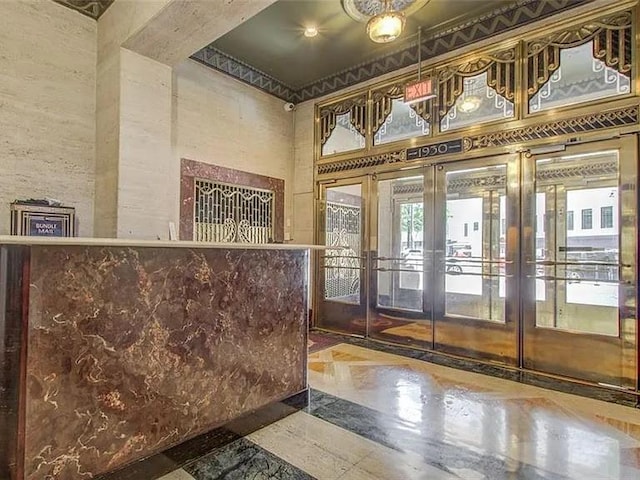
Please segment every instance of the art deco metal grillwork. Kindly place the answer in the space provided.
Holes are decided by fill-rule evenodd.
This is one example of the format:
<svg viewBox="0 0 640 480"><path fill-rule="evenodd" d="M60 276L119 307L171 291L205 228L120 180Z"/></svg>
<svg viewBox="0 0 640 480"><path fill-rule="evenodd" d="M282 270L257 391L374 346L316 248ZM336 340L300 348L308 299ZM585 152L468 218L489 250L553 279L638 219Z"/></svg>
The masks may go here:
<svg viewBox="0 0 640 480"><path fill-rule="evenodd" d="M406 160L406 150L399 151L382 154L370 156L323 164L318 166L318 174L326 174L363 168L373 167L388 164L403 162Z"/></svg>
<svg viewBox="0 0 640 480"><path fill-rule="evenodd" d="M596 178L616 176L618 173L618 159L612 161L588 162L578 166L567 166L561 164L557 166L546 166L544 170L539 170L536 174L537 181L554 181L570 179Z"/></svg>
<svg viewBox="0 0 640 480"><path fill-rule="evenodd" d="M560 67L560 56L561 50L578 46L593 41L593 57L601 61L607 66L630 78L631 77L633 40L632 29L632 12L623 12L582 25L573 29L561 31L547 37L534 41L528 42L526 46L527 68L527 90L529 98L533 97Z"/></svg>
<svg viewBox="0 0 640 480"><path fill-rule="evenodd" d="M465 78L476 76L485 72L487 73L487 85L504 98L513 102L515 97L516 48L512 48L507 50L484 56L475 60L457 65L445 67L437 73L438 83L439 113L443 117L455 104L459 97L463 94Z"/></svg>
<svg viewBox="0 0 640 480"><path fill-rule="evenodd" d="M366 95L346 100L337 104L325 107L320 112L320 136L321 144L324 145L331 135L336 126L338 116L350 113L349 121L358 133L364 137L366 134L366 118L367 116Z"/></svg>
<svg viewBox="0 0 640 480"><path fill-rule="evenodd" d="M464 151L529 142L534 140L575 133L585 132L628 125L636 125L640 118L640 111L638 106L628 107L579 116L568 119L509 130L504 130L493 133L464 138Z"/></svg>
<svg viewBox="0 0 640 480"><path fill-rule="evenodd" d="M273 240L273 230L274 192L270 191L203 180L195 180L194 241L213 242L266 243Z"/></svg>
<svg viewBox="0 0 640 480"><path fill-rule="evenodd" d="M325 299L348 299L360 293L360 259L359 254L361 246L361 211L360 207L331 202L327 202L325 215L326 235L326 246L345 247L341 250L328 250L325 257Z"/></svg>
<svg viewBox="0 0 640 480"><path fill-rule="evenodd" d="M373 133L375 135L388 118L391 113L393 105L393 100L403 98L404 94L404 86L405 82L393 85L385 89L374 92L372 96L373 101L372 112L373 117L372 121ZM430 106L430 100L427 100L409 105L410 108L423 120L428 123L431 119Z"/></svg>

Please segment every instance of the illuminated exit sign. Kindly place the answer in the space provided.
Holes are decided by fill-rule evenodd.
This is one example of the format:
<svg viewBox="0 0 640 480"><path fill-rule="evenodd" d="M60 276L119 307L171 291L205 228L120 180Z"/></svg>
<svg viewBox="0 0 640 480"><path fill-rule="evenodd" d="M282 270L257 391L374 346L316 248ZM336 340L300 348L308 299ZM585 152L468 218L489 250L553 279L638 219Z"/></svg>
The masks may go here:
<svg viewBox="0 0 640 480"><path fill-rule="evenodd" d="M404 102L410 104L415 103L429 99L435 97L431 78L408 84L405 87L404 98Z"/></svg>

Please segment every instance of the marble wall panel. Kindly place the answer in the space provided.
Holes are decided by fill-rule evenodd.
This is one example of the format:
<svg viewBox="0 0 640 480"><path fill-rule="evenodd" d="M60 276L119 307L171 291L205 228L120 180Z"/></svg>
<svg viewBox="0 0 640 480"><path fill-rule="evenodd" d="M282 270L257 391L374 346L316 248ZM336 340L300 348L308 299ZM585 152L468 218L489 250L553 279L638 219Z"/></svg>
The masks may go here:
<svg viewBox="0 0 640 480"><path fill-rule="evenodd" d="M57 247L32 247L29 310L29 331L26 382L25 478L30 480L87 478L157 452L217 426L243 413L306 389L306 311L307 252L303 251L89 247Z"/></svg>
<svg viewBox="0 0 640 480"><path fill-rule="evenodd" d="M274 242L282 242L284 238L284 204L285 182L280 179L251 173L187 159L181 159L181 191L180 214L180 239L189 241L193 240L193 234L194 222L193 218L194 206L194 195L195 178L203 179L269 190L274 191Z"/></svg>
<svg viewBox="0 0 640 480"><path fill-rule="evenodd" d="M28 261L28 251L25 247L13 246L11 247L0 247L0 478L5 479L10 478L10 472L16 470L22 453L22 445L18 437L18 421L20 410L20 399L21 357L25 352L22 347L25 330L26 307L23 303L23 287L27 282L25 266Z"/></svg>

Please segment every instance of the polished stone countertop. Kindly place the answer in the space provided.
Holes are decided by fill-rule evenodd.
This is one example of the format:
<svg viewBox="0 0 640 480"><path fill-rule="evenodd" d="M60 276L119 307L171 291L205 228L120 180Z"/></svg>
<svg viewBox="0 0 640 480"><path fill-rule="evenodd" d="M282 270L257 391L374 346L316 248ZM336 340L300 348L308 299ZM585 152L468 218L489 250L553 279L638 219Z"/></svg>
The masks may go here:
<svg viewBox="0 0 640 480"><path fill-rule="evenodd" d="M44 237L0 235L0 245L48 246L102 246L125 247L147 247L166 248L229 249L285 250L324 250L329 248L323 245L277 244L273 243L265 244L221 243L213 243L189 241L147 240L112 238L66 237ZM331 247L331 249L340 249L340 247Z"/></svg>

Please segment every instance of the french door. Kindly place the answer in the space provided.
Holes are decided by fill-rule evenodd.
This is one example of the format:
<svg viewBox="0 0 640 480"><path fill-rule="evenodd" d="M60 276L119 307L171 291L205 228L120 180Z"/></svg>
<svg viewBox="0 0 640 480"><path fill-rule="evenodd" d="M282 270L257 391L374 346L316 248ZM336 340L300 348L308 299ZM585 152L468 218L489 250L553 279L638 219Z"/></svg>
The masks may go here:
<svg viewBox="0 0 640 480"><path fill-rule="evenodd" d="M525 161L523 216L523 365L527 368L620 387L634 388L637 380L636 253L637 223L637 147L635 137L581 146L557 154L533 156Z"/></svg>
<svg viewBox="0 0 640 480"><path fill-rule="evenodd" d="M372 231L377 233L372 243L369 306L369 337L513 364L517 363L518 263L518 244L517 225L519 208L518 183L518 160L516 156L503 156L499 158L440 165L379 176L373 187Z"/></svg>
<svg viewBox="0 0 640 480"><path fill-rule="evenodd" d="M329 249L318 254L317 262L316 293L317 291L315 323L317 327L357 335L365 336L367 328L366 315L366 273L367 253L366 240L367 222L366 199L368 199L369 180L367 176L319 185L320 189L318 243L331 247L340 247L340 249Z"/></svg>
<svg viewBox="0 0 640 480"><path fill-rule="evenodd" d="M540 155L517 154L439 164L320 185L320 239L323 243L347 248L323 254L319 266L316 326L378 339L623 388L638 388L637 301L637 145L634 137L568 147L560 153Z"/></svg>
<svg viewBox="0 0 640 480"><path fill-rule="evenodd" d="M436 166L435 212L433 229L435 233L434 343L435 349L465 356L490 360L516 365L518 360L518 256L519 246L518 223L519 206L518 157L514 155L506 155L494 158Z"/></svg>
<svg viewBox="0 0 640 480"><path fill-rule="evenodd" d="M429 348L433 347L432 301L433 290L433 198L434 170L430 168L379 175L373 186L373 201L371 229L372 233L368 335L373 338Z"/></svg>

